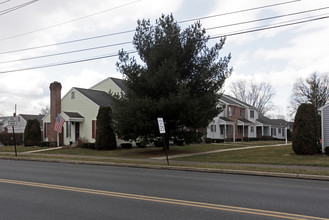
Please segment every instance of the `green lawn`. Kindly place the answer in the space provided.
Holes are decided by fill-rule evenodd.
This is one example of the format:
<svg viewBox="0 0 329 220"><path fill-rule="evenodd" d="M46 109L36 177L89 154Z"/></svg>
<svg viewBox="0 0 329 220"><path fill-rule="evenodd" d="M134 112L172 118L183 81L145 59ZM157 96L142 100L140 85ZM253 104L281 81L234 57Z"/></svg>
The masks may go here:
<svg viewBox="0 0 329 220"><path fill-rule="evenodd" d="M17 152L21 152L32 151L41 149L45 149L46 148L38 147L28 147L20 146L16 146ZM5 153L10 152L8 153L15 152L15 150L14 146L0 146L0 153Z"/></svg>
<svg viewBox="0 0 329 220"><path fill-rule="evenodd" d="M241 163L251 163L270 164L293 165L299 165L322 166L329 167L329 158L327 155L323 154L308 156L300 155L296 155L293 151L291 145L286 146L281 146L251 149L218 153L180 158L177 158L177 160L191 161L208 162L218 162Z"/></svg>
<svg viewBox="0 0 329 220"><path fill-rule="evenodd" d="M105 150L99 151L90 149L72 148L67 148L46 152L49 154L60 154L75 155L96 156L113 157L146 159L154 157L159 157L164 156L164 152L162 148L154 147L149 147L145 148L141 148L123 149L119 148L115 150L103 151ZM181 146L170 146L170 150L168 154L172 155L203 152L217 150L221 149L236 148L247 146L254 146L267 145L282 144L282 141L262 141L257 142L230 143L208 144L196 144Z"/></svg>

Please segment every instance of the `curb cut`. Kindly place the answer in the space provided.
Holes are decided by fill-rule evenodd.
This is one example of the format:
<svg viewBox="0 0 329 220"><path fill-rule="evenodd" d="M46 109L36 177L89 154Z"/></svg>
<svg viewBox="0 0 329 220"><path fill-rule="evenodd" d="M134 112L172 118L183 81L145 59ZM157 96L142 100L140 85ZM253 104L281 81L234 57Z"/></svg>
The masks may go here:
<svg viewBox="0 0 329 220"><path fill-rule="evenodd" d="M269 177L290 178L296 179L315 180L329 181L329 176L313 175L306 174L286 173L269 172L261 171L236 170L230 169L222 169L206 168L202 168L179 166L152 165L142 164L121 163L115 162L111 162L89 161L69 160L61 159L52 159L32 158L28 158L6 157L0 156L0 159L7 160L11 160L34 161L43 162L64 163L75 164L98 165L108 166L125 167L136 168L155 169L164 170L187 171L197 172L218 173L229 174L244 175L248 175Z"/></svg>

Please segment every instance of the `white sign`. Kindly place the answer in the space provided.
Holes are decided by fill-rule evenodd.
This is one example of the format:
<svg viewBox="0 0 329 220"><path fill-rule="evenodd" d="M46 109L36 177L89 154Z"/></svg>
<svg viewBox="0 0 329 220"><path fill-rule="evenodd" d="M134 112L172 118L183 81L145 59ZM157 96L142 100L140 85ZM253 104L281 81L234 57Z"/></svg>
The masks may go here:
<svg viewBox="0 0 329 220"><path fill-rule="evenodd" d="M17 124L16 117L10 117L8 121L8 125L11 126L15 126Z"/></svg>
<svg viewBox="0 0 329 220"><path fill-rule="evenodd" d="M158 123L160 134L162 134L167 133L165 131L165 127L164 123L163 118L157 118L158 122Z"/></svg>

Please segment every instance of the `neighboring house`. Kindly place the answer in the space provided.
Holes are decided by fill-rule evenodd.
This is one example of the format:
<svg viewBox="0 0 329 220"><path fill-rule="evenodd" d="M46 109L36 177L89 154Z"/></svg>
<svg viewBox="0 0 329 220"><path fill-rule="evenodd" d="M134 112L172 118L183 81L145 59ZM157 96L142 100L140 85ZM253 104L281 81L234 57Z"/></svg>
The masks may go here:
<svg viewBox="0 0 329 220"><path fill-rule="evenodd" d="M0 117L0 135L1 133L5 133L9 132L7 130L8 125L8 121L10 117Z"/></svg>
<svg viewBox="0 0 329 220"><path fill-rule="evenodd" d="M207 138L215 140L242 140L245 138L258 138L260 139L264 136L271 136L277 139L285 139L285 129L287 125L287 121L277 119L279 120L270 119L259 113L256 108L250 105L228 95L223 94L219 101L221 106L223 107L223 111L217 116L213 120L207 127Z"/></svg>
<svg viewBox="0 0 329 220"><path fill-rule="evenodd" d="M34 115L24 114L20 114L16 116L16 119L12 119L14 118L13 116L9 117L4 117L0 118L0 133L13 133L12 126L8 126L9 120L16 120L16 125L14 125L14 130L16 134L24 134L25 128L28 120L33 119L38 119L40 126L41 131L43 131L43 125L42 120L44 116L45 115Z"/></svg>
<svg viewBox="0 0 329 220"><path fill-rule="evenodd" d="M118 93L125 92L126 88L120 79L112 78L110 77L106 79L88 89L78 88L73 88L61 98L61 115L65 121L62 131L63 145L70 145L75 142L80 138L84 138L90 143L94 143L96 137L97 117L99 108L102 106L106 106L113 107L113 101L109 92ZM44 141L49 141L49 129L54 129L50 127L50 117L51 113L43 118L43 122L45 128L43 133ZM121 143L119 139L117 143ZM50 112L52 108L50 107Z"/></svg>
<svg viewBox="0 0 329 220"><path fill-rule="evenodd" d="M16 118L16 125L14 127L15 133L19 134L20 133L24 134L25 128L28 120L37 119L39 121L40 125L41 133L43 130L43 124L42 120L44 116L45 115L36 115L22 114L18 114ZM8 126L8 133L12 133L12 126Z"/></svg>
<svg viewBox="0 0 329 220"><path fill-rule="evenodd" d="M322 135L321 133L322 145L322 152L325 153L325 148L328 147L329 147L329 104L327 104L319 109L319 111L321 115L321 127Z"/></svg>

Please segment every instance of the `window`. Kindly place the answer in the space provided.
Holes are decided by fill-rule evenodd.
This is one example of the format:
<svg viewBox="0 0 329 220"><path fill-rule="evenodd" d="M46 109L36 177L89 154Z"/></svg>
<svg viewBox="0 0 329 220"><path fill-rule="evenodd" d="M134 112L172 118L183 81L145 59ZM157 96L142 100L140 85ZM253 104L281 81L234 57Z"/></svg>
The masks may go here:
<svg viewBox="0 0 329 220"><path fill-rule="evenodd" d="M250 129L250 130L253 134L254 130L254 126L251 126Z"/></svg>
<svg viewBox="0 0 329 220"><path fill-rule="evenodd" d="M231 125L229 125L229 135L232 135L233 131L233 126Z"/></svg>
<svg viewBox="0 0 329 220"><path fill-rule="evenodd" d="M244 118L243 115L243 109L240 109L240 118Z"/></svg>
<svg viewBox="0 0 329 220"><path fill-rule="evenodd" d="M229 116L232 116L232 107L229 107Z"/></svg>
<svg viewBox="0 0 329 220"><path fill-rule="evenodd" d="M96 131L97 121L96 120L92 120L92 138L94 138L95 140L96 136Z"/></svg>
<svg viewBox="0 0 329 220"><path fill-rule="evenodd" d="M66 137L69 138L71 137L71 123L68 121L64 122L66 123Z"/></svg>
<svg viewBox="0 0 329 220"><path fill-rule="evenodd" d="M224 135L224 125L220 125L220 134L223 135Z"/></svg>
<svg viewBox="0 0 329 220"><path fill-rule="evenodd" d="M281 134L281 128L278 129L278 134Z"/></svg>
<svg viewBox="0 0 329 220"><path fill-rule="evenodd" d="M75 92L71 92L71 99L75 99Z"/></svg>
<svg viewBox="0 0 329 220"><path fill-rule="evenodd" d="M236 109L237 108L233 107L233 116L236 116Z"/></svg>
<svg viewBox="0 0 329 220"><path fill-rule="evenodd" d="M276 128L272 128L272 136L276 136Z"/></svg>
<svg viewBox="0 0 329 220"><path fill-rule="evenodd" d="M216 125L211 125L211 132L216 132Z"/></svg>
<svg viewBox="0 0 329 220"><path fill-rule="evenodd" d="M252 110L250 110L250 118L254 118L254 111Z"/></svg>

